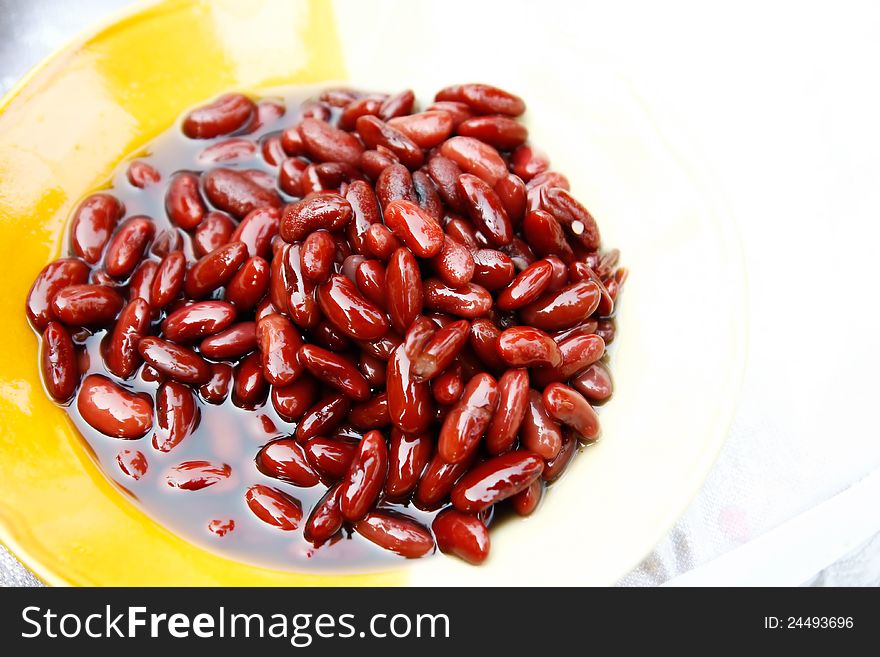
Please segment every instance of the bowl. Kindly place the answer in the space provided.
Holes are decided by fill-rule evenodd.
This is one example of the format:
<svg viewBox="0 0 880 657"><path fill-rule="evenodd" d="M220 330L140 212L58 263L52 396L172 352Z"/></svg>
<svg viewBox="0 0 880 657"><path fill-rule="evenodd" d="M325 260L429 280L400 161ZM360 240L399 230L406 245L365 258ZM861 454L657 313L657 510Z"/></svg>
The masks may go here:
<svg viewBox="0 0 880 657"><path fill-rule="evenodd" d="M168 0L134 6L55 53L25 77L0 103L0 260L8 266L0 302L0 340L4 353L0 370L0 539L46 583L77 585L376 585L611 584L633 567L666 532L700 487L726 435L741 377L744 348L744 273L735 231L713 182L683 137L662 124L636 95L628 79L549 16L529 17L530 56L507 66L495 55L519 28L513 11L504 16L474 2L455 11L435 3L264 0L255 2ZM46 263L58 256L70 212L84 194L106 183L116 164L167 128L184 109L227 90L254 91L280 85L321 84L341 80L359 87L392 90L412 87L423 101L433 90L456 81L485 80L521 94L529 104L527 119L533 141L549 152L601 224L605 244L619 247L631 274L620 306L612 366L617 390L602 412L603 439L585 449L564 477L551 488L538 514L493 528L491 558L479 568L443 556L401 563L384 573L320 574L274 570L232 561L187 542L154 522L102 474L65 413L45 396L37 369L37 340L24 318L24 301L33 278ZM490 19L502 24L487 32Z"/></svg>

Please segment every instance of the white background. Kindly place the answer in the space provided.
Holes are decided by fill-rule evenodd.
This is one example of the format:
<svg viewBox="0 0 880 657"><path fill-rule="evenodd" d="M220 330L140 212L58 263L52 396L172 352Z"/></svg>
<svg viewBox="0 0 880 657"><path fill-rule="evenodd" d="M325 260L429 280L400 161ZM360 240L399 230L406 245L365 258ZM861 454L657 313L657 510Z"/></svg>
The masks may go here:
<svg viewBox="0 0 880 657"><path fill-rule="evenodd" d="M748 279L748 354L743 388L726 446L707 483L677 526L640 568L623 580L627 584L657 584L746 542L841 491L880 466L880 432L878 428L880 341L877 252L880 246L880 4L869 2L668 2L664 3L544 2L529 4L499 3L499 11L538 11L559 14L559 30L576 34L631 80L636 94L695 147L710 174L721 184L740 235ZM0 0L0 92L9 87L22 73L75 32L124 2L105 0L86 2ZM811 582L877 585L880 581L880 540L875 540ZM687 281L673 281L682 299L668 321L699 321L699 309L687 308ZM0 583L28 582L26 573L0 548Z"/></svg>

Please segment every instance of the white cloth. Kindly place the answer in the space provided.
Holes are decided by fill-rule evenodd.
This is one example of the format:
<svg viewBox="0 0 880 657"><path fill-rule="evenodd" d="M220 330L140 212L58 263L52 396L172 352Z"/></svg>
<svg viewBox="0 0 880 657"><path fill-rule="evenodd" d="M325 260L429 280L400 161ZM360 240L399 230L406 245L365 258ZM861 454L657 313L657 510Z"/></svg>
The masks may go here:
<svg viewBox="0 0 880 657"><path fill-rule="evenodd" d="M743 388L725 447L707 482L678 523L640 566L620 581L625 585L655 585L722 554L841 491L880 466L880 447L875 410L879 388L875 372L880 371L877 250L880 239L880 98L873 71L880 58L880 6L870 2L824 3L783 2L709 3L562 3L542 3L541 10L559 12L559 29L575 31L630 79L634 90L661 120L696 145L707 168L724 188L742 240L749 290L749 349ZM0 0L0 83L7 86L73 29L93 21L117 0L73 4L57 1ZM805 583L877 585L880 580L880 537ZM0 549L0 584L34 584L26 570ZM668 321L699 321L699 310L678 302ZM686 281L669 281L671 287L680 286L686 302Z"/></svg>

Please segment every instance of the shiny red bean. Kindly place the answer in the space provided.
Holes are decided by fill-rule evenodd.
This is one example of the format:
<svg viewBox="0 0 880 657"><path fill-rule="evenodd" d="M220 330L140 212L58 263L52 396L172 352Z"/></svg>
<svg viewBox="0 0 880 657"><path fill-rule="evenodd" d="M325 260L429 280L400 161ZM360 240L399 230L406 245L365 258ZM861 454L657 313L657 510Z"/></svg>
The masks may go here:
<svg viewBox="0 0 880 657"><path fill-rule="evenodd" d="M534 481L541 476L545 463L538 455L526 450L517 450L490 459L475 467L462 477L452 490L451 497L453 504L458 510L471 513L476 513L525 489Z"/></svg>
<svg viewBox="0 0 880 657"><path fill-rule="evenodd" d="M532 514L537 508L543 496L544 488L543 480L539 478L534 481L525 489L514 495L511 499L512 505L516 513L521 516L527 516Z"/></svg>
<svg viewBox="0 0 880 657"><path fill-rule="evenodd" d="M461 396L463 390L464 384L462 376L462 369L460 364L456 363L445 370L432 380L431 385L433 395L436 401L442 405L451 405L458 401Z"/></svg>
<svg viewBox="0 0 880 657"><path fill-rule="evenodd" d="M430 111L447 112L451 116L454 129L464 121L474 116L474 111L465 103L454 101L436 101L428 106L425 111Z"/></svg>
<svg viewBox="0 0 880 657"><path fill-rule="evenodd" d="M361 441L347 472L341 484L340 509L346 520L357 521L365 517L375 503L385 483L388 467L388 452L384 436L378 431L373 430L367 433Z"/></svg>
<svg viewBox="0 0 880 657"><path fill-rule="evenodd" d="M383 428L389 426L391 422L386 393L380 393L364 402L354 405L351 410L349 417L349 421L352 426L360 430L364 431Z"/></svg>
<svg viewBox="0 0 880 657"><path fill-rule="evenodd" d="M221 162L242 162L253 158L257 151L257 146L252 140L241 138L231 138L208 146L199 153L196 160L201 164L211 164Z"/></svg>
<svg viewBox="0 0 880 657"><path fill-rule="evenodd" d="M574 375L588 367L604 355L605 351L605 344L600 336L587 333L576 333L559 342L559 349L562 356L562 362L557 367L542 368L534 372L535 383L544 387L550 383L566 381Z"/></svg>
<svg viewBox="0 0 880 657"><path fill-rule="evenodd" d="M411 363L410 358L407 354L405 344L396 348L388 366L386 389L388 396L388 407L393 424L401 430L407 433L417 434L425 430L430 423L433 411L429 383L417 381L411 371Z"/></svg>
<svg viewBox="0 0 880 657"><path fill-rule="evenodd" d="M459 242L445 235L443 246L438 254L430 261L437 275L443 283L450 287L460 287L470 282L473 277L475 267L474 258L471 252Z"/></svg>
<svg viewBox="0 0 880 657"><path fill-rule="evenodd" d="M280 197L274 191L270 191L259 184L244 170L240 170L224 168L213 168L204 175L204 188L207 198L215 207L240 219L256 209L267 207L279 208L282 204Z"/></svg>
<svg viewBox="0 0 880 657"><path fill-rule="evenodd" d="M270 285L270 265L262 258L257 255L247 260L232 277L226 287L224 298L241 311L248 311L255 307L264 297Z"/></svg>
<svg viewBox="0 0 880 657"><path fill-rule="evenodd" d="M301 258L302 272L306 279L316 282L324 282L330 275L336 252L336 242L330 233L324 230L319 230L307 236L301 248Z"/></svg>
<svg viewBox="0 0 880 657"><path fill-rule="evenodd" d="M267 444L257 453L256 462L258 470L266 475L292 484L299 487L311 487L319 484L319 477L309 463L302 446L293 439L280 439Z"/></svg>
<svg viewBox="0 0 880 657"><path fill-rule="evenodd" d="M430 279L424 282L425 306L430 309L469 319L484 316L491 310L493 300L489 292L484 288L474 283L469 283L460 287L454 288L448 286L436 279Z"/></svg>
<svg viewBox="0 0 880 657"><path fill-rule="evenodd" d="M210 363L211 371L211 378L204 384L199 387L199 392L203 399L209 403L216 404L221 404L226 400L231 386L233 370L229 364L225 363Z"/></svg>
<svg viewBox="0 0 880 657"><path fill-rule="evenodd" d="M160 372L175 380L188 384L199 385L206 383L211 377L211 369L208 363L191 350L176 344L154 337L147 337L140 340L138 349L143 359Z"/></svg>
<svg viewBox="0 0 880 657"><path fill-rule="evenodd" d="M234 324L224 330L217 332L202 340L199 347L201 353L210 358L219 360L228 359L237 359L250 353L257 348L256 323L251 320Z"/></svg>
<svg viewBox="0 0 880 657"><path fill-rule="evenodd" d="M186 136L195 139L209 139L222 135L231 134L244 128L249 122L253 121L256 114L256 105L248 98L242 94L230 93L221 96L209 103L191 110L185 117L182 124L182 130Z"/></svg>
<svg viewBox="0 0 880 657"><path fill-rule="evenodd" d="M232 242L219 248L197 261L187 273L185 278L184 291L189 298L200 298L206 296L214 290L228 283L245 261L247 257L247 248L243 242Z"/></svg>
<svg viewBox="0 0 880 657"><path fill-rule="evenodd" d="M74 212L70 230L70 241L73 254L80 257L90 264L96 264L100 259L102 252L119 220L124 215L125 207L116 197L104 192L90 195L80 203Z"/></svg>
<svg viewBox="0 0 880 657"><path fill-rule="evenodd" d="M541 477L546 483L551 483L559 479L568 467L572 460L577 449L578 441L569 434L565 434L562 439L561 447L555 457L545 461L545 467Z"/></svg>
<svg viewBox="0 0 880 657"><path fill-rule="evenodd" d="M358 289L365 299L376 306L383 309L387 308L389 295L386 268L377 260L365 260L356 268L355 281ZM421 291L421 282L419 278L419 294Z"/></svg>
<svg viewBox="0 0 880 657"><path fill-rule="evenodd" d="M372 512L355 524L355 530L366 539L387 550L406 558L419 558L434 550L434 541L429 531L413 519L403 516L377 512Z"/></svg>
<svg viewBox="0 0 880 657"><path fill-rule="evenodd" d="M466 320L457 320L450 323L438 330L425 344L422 350L412 358L412 373L418 378L424 380L432 379L450 366L468 341L470 325Z"/></svg>
<svg viewBox="0 0 880 657"><path fill-rule="evenodd" d="M346 440L317 437L307 441L304 447L307 458L312 467L324 477L333 481L339 481L347 472L358 448L358 443Z"/></svg>
<svg viewBox="0 0 880 657"><path fill-rule="evenodd" d="M45 387L50 396L57 401L63 403L69 400L73 395L79 382L80 374L74 345L66 328L58 322L50 321L43 332L43 341L41 351L41 366Z"/></svg>
<svg viewBox="0 0 880 657"><path fill-rule="evenodd" d="M301 240L313 231L321 229L334 231L343 227L351 220L353 213L352 206L345 198L335 193L322 193L309 196L286 207L282 217L280 228L280 235L285 241L292 242Z"/></svg>
<svg viewBox="0 0 880 657"><path fill-rule="evenodd" d="M527 411L529 395L529 379L528 372L524 369L509 369L498 380L499 399L497 412L493 416L486 432L486 447L490 454L500 454L510 449L514 444Z"/></svg>
<svg viewBox="0 0 880 657"><path fill-rule="evenodd" d="M344 357L333 352L314 345L303 345L299 350L299 360L311 373L315 378L332 387L336 388L351 398L357 401L364 401L370 398L370 387L366 380L354 364Z"/></svg>
<svg viewBox="0 0 880 657"><path fill-rule="evenodd" d="M558 421L570 427L580 436L588 440L596 438L599 433L599 422L597 414L582 395L574 389L561 383L552 383L544 389L543 398L544 407L551 416Z"/></svg>
<svg viewBox="0 0 880 657"><path fill-rule="evenodd" d="M146 474L148 470L148 462L142 451L125 449L120 451L116 458L117 464L122 472L133 479L138 480Z"/></svg>
<svg viewBox="0 0 880 657"><path fill-rule="evenodd" d="M433 509L440 505L447 500L452 488L465 472L470 468L471 460L459 463L450 464L444 461L439 454L435 454L426 468L418 485L414 498L419 507L425 509Z"/></svg>
<svg viewBox="0 0 880 657"><path fill-rule="evenodd" d="M398 200L404 200L416 204L418 199L411 172L403 165L398 163L392 163L381 172L376 181L375 189L379 204L383 209L392 202Z"/></svg>
<svg viewBox="0 0 880 657"><path fill-rule="evenodd" d="M141 160L133 160L129 165L126 173L128 180L133 186L144 189L161 181L161 174L151 165Z"/></svg>
<svg viewBox="0 0 880 657"><path fill-rule="evenodd" d="M506 365L498 353L497 342L501 334L500 329L493 324L491 320L485 319L479 319L471 323L470 336L470 345L478 359L486 366L494 370L506 369Z"/></svg>
<svg viewBox="0 0 880 657"><path fill-rule="evenodd" d="M553 268L550 262L543 259L530 265L516 276L509 286L499 294L496 304L500 310L509 311L517 309L527 305L538 298L549 288L553 273Z"/></svg>
<svg viewBox="0 0 880 657"><path fill-rule="evenodd" d="M444 240L443 230L438 223L417 205L411 202L403 200L395 200L388 204L384 211L385 222L395 235L402 240L416 256L423 258L429 258L438 254L443 246Z"/></svg>
<svg viewBox="0 0 880 657"><path fill-rule="evenodd" d="M105 354L105 362L108 370L117 377L125 379L132 376L141 363L141 358L137 348L141 339L148 334L151 320L151 307L143 298L136 298L123 309L110 335Z"/></svg>
<svg viewBox="0 0 880 657"><path fill-rule="evenodd" d="M444 88L436 94L435 101L455 101L465 103L479 113L492 114L502 114L510 116L518 116L524 113L526 108L524 101L518 96L494 86L478 83L469 83Z"/></svg>
<svg viewBox="0 0 880 657"><path fill-rule="evenodd" d="M530 145L523 145L518 148L512 153L511 160L511 170L524 181L528 182L536 176L548 170L550 163L546 155L541 151Z"/></svg>
<svg viewBox="0 0 880 657"><path fill-rule="evenodd" d="M485 525L476 515L462 513L450 507L437 515L432 524L432 529L436 538L438 548L445 553L454 555L469 563L477 565L483 562L487 558L490 548L489 532Z"/></svg>
<svg viewBox="0 0 880 657"><path fill-rule="evenodd" d="M517 326L506 330L498 337L497 348L501 359L508 365L512 367L557 367L562 364L562 355L558 346L551 336L540 330L527 326Z"/></svg>
<svg viewBox="0 0 880 657"><path fill-rule="evenodd" d="M458 135L475 138L502 151L511 151L524 143L528 137L528 130L524 125L506 116L488 115L468 119L459 124L456 129Z"/></svg>
<svg viewBox="0 0 880 657"><path fill-rule="evenodd" d="M613 382L607 367L602 362L596 362L579 374L572 380L571 385L586 398L591 401L600 402L604 401L611 396L613 389Z"/></svg>
<svg viewBox="0 0 880 657"><path fill-rule="evenodd" d="M328 282L319 286L317 290L318 303L326 318L343 333L355 339L372 340L380 337L389 329L389 324L383 312L365 299L357 290L354 283L342 275L333 275Z"/></svg>
<svg viewBox="0 0 880 657"><path fill-rule="evenodd" d="M193 432L198 424L200 415L193 392L189 387L175 381L166 381L160 385L156 395L156 409L157 427L152 439L153 447L161 452L169 452Z"/></svg>
<svg viewBox="0 0 880 657"><path fill-rule="evenodd" d="M130 440L140 438L151 429L153 421L153 406L148 397L133 393L121 387L102 375L92 374L85 378L80 388L77 399L77 408L84 421L99 432L112 437Z"/></svg>
<svg viewBox="0 0 880 657"><path fill-rule="evenodd" d="M386 290L388 301L388 311L392 326L400 333L405 333L415 318L421 313L424 301L420 270L414 254L408 248L398 248L390 258L386 272Z"/></svg>
<svg viewBox="0 0 880 657"><path fill-rule="evenodd" d="M520 427L520 439L523 447L536 453L544 459L549 460L555 458L562 446L563 437L561 429L556 420L551 417L544 405L541 393L535 390L528 390L526 411Z"/></svg>
<svg viewBox="0 0 880 657"><path fill-rule="evenodd" d="M144 252L155 234L155 225L150 218L143 216L137 216L128 219L121 225L109 243L104 260L104 270L113 278L125 278L132 272L140 261Z"/></svg>
<svg viewBox="0 0 880 657"><path fill-rule="evenodd" d="M249 487L245 495L246 504L256 517L266 523L283 531L292 531L297 529L302 519L302 508L300 502L291 496L277 489L260 484Z"/></svg>
<svg viewBox="0 0 880 657"><path fill-rule="evenodd" d="M101 285L80 284L66 286L55 294L51 301L51 314L69 326L98 326L106 324L114 320L124 304L124 299L115 289Z"/></svg>
<svg viewBox="0 0 880 657"><path fill-rule="evenodd" d="M165 210L171 222L182 229L189 231L197 227L205 218L207 211L199 189L199 180L196 174L189 172L182 172L174 175L169 183L165 196Z"/></svg>
<svg viewBox="0 0 880 657"><path fill-rule="evenodd" d="M569 285L555 292L549 292L519 310L520 316L524 322L542 330L559 330L572 327L587 319L597 308L601 297L600 290L594 281L581 281Z"/></svg>
<svg viewBox="0 0 880 657"><path fill-rule="evenodd" d="M402 244L384 224L375 223L371 225L367 231L365 237L365 251L369 254L379 259L384 262L388 260L393 252L400 248Z"/></svg>
<svg viewBox="0 0 880 657"><path fill-rule="evenodd" d="M35 280L29 292L26 304L26 314L32 326L38 331L42 331L55 316L51 308L51 303L55 295L61 290L68 286L85 284L89 275L89 267L80 260L72 258L62 258L51 263L42 270Z"/></svg>
<svg viewBox="0 0 880 657"><path fill-rule="evenodd" d="M565 189L558 187L553 187L545 191L541 197L542 206L561 223L565 225L576 240L589 250L595 250L599 248L601 240L596 221L583 205L579 202Z"/></svg>
<svg viewBox="0 0 880 657"><path fill-rule="evenodd" d="M503 177L507 174L507 166L497 150L487 144L473 138L457 136L450 139L443 143L439 150L440 154L452 161L465 173L471 174L483 180L491 188Z"/></svg>
<svg viewBox="0 0 880 657"><path fill-rule="evenodd" d="M515 266L512 259L503 252L493 249L479 249L473 253L475 266L472 282L492 291L505 288L511 282L515 275Z"/></svg>
<svg viewBox="0 0 880 657"><path fill-rule="evenodd" d="M328 433L340 425L343 420L349 413L351 405L349 398L341 394L332 394L324 397L307 410L296 428L295 437L298 441L303 442L320 435Z"/></svg>
<svg viewBox="0 0 880 657"><path fill-rule="evenodd" d="M497 382L490 375L483 373L475 376L467 383L461 398L448 414L441 428L438 443L438 453L443 460L449 463L460 463L466 460L474 451L483 437L496 410L499 398Z"/></svg>
<svg viewBox="0 0 880 657"><path fill-rule="evenodd" d="M260 319L257 323L257 339L260 352L263 375L270 384L283 386L292 382L302 373L303 367L298 358L298 352L303 343L302 338L292 323L284 316L280 314L271 314Z"/></svg>
<svg viewBox="0 0 880 657"><path fill-rule="evenodd" d="M325 122L310 118L306 118L300 124L298 130L306 151L312 159L321 162L342 162L356 166L364 148L354 135L334 127Z"/></svg>
<svg viewBox="0 0 880 657"><path fill-rule="evenodd" d="M224 301L200 301L171 312L162 323L161 328L166 338L175 342L188 342L221 332L231 325L236 317L236 307L229 303Z"/></svg>
<svg viewBox="0 0 880 657"><path fill-rule="evenodd" d="M330 488L324 496L314 507L304 527L304 538L315 545L319 545L333 536L341 529L344 521L339 506L340 492L341 488L337 485Z"/></svg>
<svg viewBox="0 0 880 657"><path fill-rule="evenodd" d="M236 224L229 215L221 212L209 212L202 222L197 226L193 234L193 249L196 256L201 257L228 243L236 229Z"/></svg>
<svg viewBox="0 0 880 657"><path fill-rule="evenodd" d="M156 270L149 288L149 301L153 309L158 310L162 309L175 299L183 288L186 274L186 258L182 252L174 251L165 256Z"/></svg>
<svg viewBox="0 0 880 657"><path fill-rule="evenodd" d="M397 157L402 164L412 170L416 169L424 163L424 151L402 132L390 126L377 117L371 116L362 116L356 120L356 130L367 147L373 149L381 146Z"/></svg>
<svg viewBox="0 0 880 657"><path fill-rule="evenodd" d="M452 133L454 125L452 113L444 111L426 111L420 113L388 119L388 125L396 129L402 133L418 146L423 149L429 149L439 145Z"/></svg>
<svg viewBox="0 0 880 657"><path fill-rule="evenodd" d="M550 214L541 210L534 210L526 214L522 227L527 241L536 254L540 256L556 255L566 262L570 262L573 257L572 250L558 221Z"/></svg>

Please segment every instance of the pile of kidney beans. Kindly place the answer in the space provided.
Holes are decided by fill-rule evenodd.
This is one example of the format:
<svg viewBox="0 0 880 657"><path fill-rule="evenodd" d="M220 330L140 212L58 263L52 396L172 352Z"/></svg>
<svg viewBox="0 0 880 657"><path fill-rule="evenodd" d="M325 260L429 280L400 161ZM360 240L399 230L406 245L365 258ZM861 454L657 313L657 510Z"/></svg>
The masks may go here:
<svg viewBox="0 0 880 657"><path fill-rule="evenodd" d="M146 472L155 453L170 453L193 433L203 409L227 402L250 412L269 404L289 426L287 435L257 448L255 470L279 482L279 487L255 482L243 495L254 520L284 531L300 530L317 547L347 530L403 557L420 557L438 548L475 564L488 556L491 508L504 500L521 516L535 511L546 485L562 475L580 442L597 438L600 425L592 405L609 398L613 384L602 358L614 335L614 303L626 276L616 250L602 251L596 222L542 152L528 143L521 98L486 84L464 84L444 88L424 111L414 113L413 92L389 95L334 89L296 107L229 93L184 115L180 128L187 139L200 143L199 169L162 174L145 157L128 163L127 180L134 193L161 193L165 216L130 215L112 190L90 194L72 214L67 255L40 272L27 299L27 319L42 336L41 369L47 392L104 436L129 441L116 458L121 471L135 480ZM166 485L189 492L220 485L233 474L229 463L188 459L167 470ZM326 494L306 512L293 492L312 486L326 486ZM84 362L82 344L99 335L102 363ZM434 512L430 528L405 513L409 506ZM235 522L214 520L208 528L219 536L236 530ZM131 382L149 382L153 395Z"/></svg>

